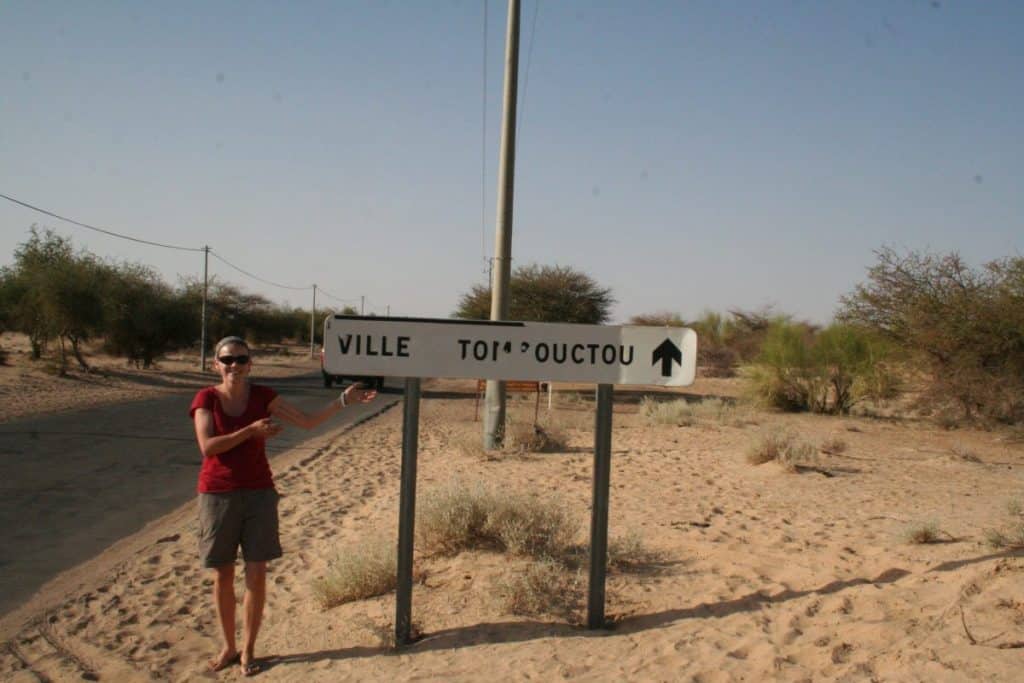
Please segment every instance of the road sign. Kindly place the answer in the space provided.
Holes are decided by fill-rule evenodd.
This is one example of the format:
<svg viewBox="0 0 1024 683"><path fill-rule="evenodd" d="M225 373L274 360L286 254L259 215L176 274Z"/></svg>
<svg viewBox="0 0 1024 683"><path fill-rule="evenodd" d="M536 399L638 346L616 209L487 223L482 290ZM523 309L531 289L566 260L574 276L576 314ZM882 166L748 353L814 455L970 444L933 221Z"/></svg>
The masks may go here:
<svg viewBox="0 0 1024 683"><path fill-rule="evenodd" d="M352 375L570 381L604 384L642 384L676 386L690 385L695 378L697 337L693 330L674 327L616 326L540 323L471 321L447 319L388 318L337 315L325 321L324 367L328 373Z"/></svg>

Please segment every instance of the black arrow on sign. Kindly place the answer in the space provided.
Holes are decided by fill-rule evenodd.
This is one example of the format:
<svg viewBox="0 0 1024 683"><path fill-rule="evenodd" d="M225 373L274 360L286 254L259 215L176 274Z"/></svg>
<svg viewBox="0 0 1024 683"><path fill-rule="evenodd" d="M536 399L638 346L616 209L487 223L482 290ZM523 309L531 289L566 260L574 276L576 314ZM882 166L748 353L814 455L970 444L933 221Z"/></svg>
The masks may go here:
<svg viewBox="0 0 1024 683"><path fill-rule="evenodd" d="M653 352L652 365L661 361L661 375L669 378L672 374L672 360L682 365L682 351L669 339L665 339Z"/></svg>

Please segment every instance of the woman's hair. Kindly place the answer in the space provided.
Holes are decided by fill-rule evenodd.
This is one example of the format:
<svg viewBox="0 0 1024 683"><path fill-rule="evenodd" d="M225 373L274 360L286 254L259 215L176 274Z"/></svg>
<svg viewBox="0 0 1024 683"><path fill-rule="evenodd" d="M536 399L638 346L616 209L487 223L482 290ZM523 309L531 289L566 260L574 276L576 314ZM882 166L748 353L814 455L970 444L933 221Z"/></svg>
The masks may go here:
<svg viewBox="0 0 1024 683"><path fill-rule="evenodd" d="M222 347L229 344L237 344L245 347L246 351L251 351L249 346L243 338L236 336L227 336L218 341L214 349L214 354L215 356L219 355L219 352Z"/></svg>

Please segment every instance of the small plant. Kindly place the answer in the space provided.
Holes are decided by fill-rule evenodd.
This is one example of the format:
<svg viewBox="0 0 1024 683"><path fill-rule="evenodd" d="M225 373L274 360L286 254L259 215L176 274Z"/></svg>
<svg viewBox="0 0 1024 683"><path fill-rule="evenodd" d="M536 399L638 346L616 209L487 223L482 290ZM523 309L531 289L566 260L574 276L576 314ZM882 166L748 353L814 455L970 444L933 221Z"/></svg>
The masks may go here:
<svg viewBox="0 0 1024 683"><path fill-rule="evenodd" d="M739 406L735 403L717 398L710 398L691 403L683 399L668 401L659 401L645 396L640 405L640 413L649 424L659 425L691 426L704 421L735 426L741 426L754 422L748 408Z"/></svg>
<svg viewBox="0 0 1024 683"><path fill-rule="evenodd" d="M951 448L950 452L953 459L959 461L975 463L982 463L981 459L972 451L962 444L958 443Z"/></svg>
<svg viewBox="0 0 1024 683"><path fill-rule="evenodd" d="M313 591L317 600L325 609L349 602L385 594L394 589L396 584L397 560L393 544L381 537L370 540L362 545L343 552L330 564L326 575L313 583Z"/></svg>
<svg viewBox="0 0 1024 683"><path fill-rule="evenodd" d="M1024 506L1019 499L1012 499L1007 504L1007 511L1011 518L1003 529L991 529L986 532L986 541L992 547L998 549L1024 549Z"/></svg>
<svg viewBox="0 0 1024 683"><path fill-rule="evenodd" d="M531 557L560 557L571 543L578 529L566 509L559 501L532 496L515 496L487 488L480 484L469 486L456 483L425 495L417 517L416 530L419 544L425 551L452 555L468 549L493 549Z"/></svg>
<svg viewBox="0 0 1024 683"><path fill-rule="evenodd" d="M905 542L912 544L930 544L939 542L944 534L939 527L934 521L927 522L915 525L907 529L904 533Z"/></svg>
<svg viewBox="0 0 1024 683"><path fill-rule="evenodd" d="M645 396L641 401L640 413L649 424L657 425L690 426L694 425L697 419L693 409L686 400L660 401Z"/></svg>
<svg viewBox="0 0 1024 683"><path fill-rule="evenodd" d="M748 450L747 461L752 464L759 465L772 461L776 461L791 471L798 471L800 465L812 465L816 460L816 449L808 443L797 440L794 436L784 431L776 430L763 433L759 440Z"/></svg>
<svg viewBox="0 0 1024 683"><path fill-rule="evenodd" d="M504 435L503 451L514 453L533 453L560 452L565 451L568 445L566 437L557 428L550 426L546 428L536 424L514 423L507 426Z"/></svg>
<svg viewBox="0 0 1024 683"><path fill-rule="evenodd" d="M554 615L565 619L571 623L579 623L584 596L582 571L567 571L564 566L552 560L545 560L527 565L524 569L497 581L495 587L497 597L503 610L512 614L526 616Z"/></svg>
<svg viewBox="0 0 1024 683"><path fill-rule="evenodd" d="M830 455L838 455L844 453L847 448L847 443L841 437L833 435L824 440L819 449L824 453Z"/></svg>

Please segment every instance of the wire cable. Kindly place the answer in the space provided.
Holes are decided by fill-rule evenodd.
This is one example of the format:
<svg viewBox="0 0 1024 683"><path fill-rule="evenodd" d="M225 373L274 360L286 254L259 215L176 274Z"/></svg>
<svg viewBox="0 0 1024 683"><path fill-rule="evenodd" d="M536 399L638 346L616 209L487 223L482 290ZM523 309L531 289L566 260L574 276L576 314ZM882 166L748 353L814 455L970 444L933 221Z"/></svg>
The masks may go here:
<svg viewBox="0 0 1024 683"><path fill-rule="evenodd" d="M347 303L359 301L359 298L342 298L334 295L329 292L318 286L318 292L325 295L329 298L339 303Z"/></svg>
<svg viewBox="0 0 1024 683"><path fill-rule="evenodd" d="M74 220L49 211L22 201L4 194L0 193L0 197L11 202L52 217L84 228L111 236L129 240L135 242L163 248L193 252L202 252L203 248L194 248L165 244L141 239L121 234Z"/></svg>
<svg viewBox="0 0 1024 683"><path fill-rule="evenodd" d="M525 115L526 96L528 87L530 68L532 60L532 55L537 22L541 0L535 0L534 12L528 48L522 95L520 99L520 110L517 119L516 130L517 142L519 138L519 134Z"/></svg>
<svg viewBox="0 0 1024 683"><path fill-rule="evenodd" d="M268 280L255 275L233 264L220 255L215 252L211 249L209 253L220 261L237 271L251 278L266 284L285 289L296 291L303 291L312 289L312 285L301 287L285 285Z"/></svg>

